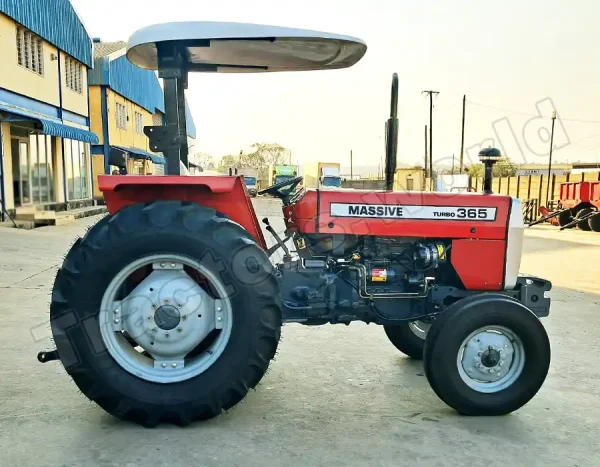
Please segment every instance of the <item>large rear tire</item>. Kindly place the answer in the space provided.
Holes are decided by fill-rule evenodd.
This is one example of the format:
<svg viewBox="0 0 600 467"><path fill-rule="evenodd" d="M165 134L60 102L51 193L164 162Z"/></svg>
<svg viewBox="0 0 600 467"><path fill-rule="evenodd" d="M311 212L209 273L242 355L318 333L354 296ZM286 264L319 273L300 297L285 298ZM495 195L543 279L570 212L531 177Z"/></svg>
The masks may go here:
<svg viewBox="0 0 600 467"><path fill-rule="evenodd" d="M384 330L391 343L401 352L414 359L421 360L423 357L423 352L427 333L431 325L429 322L419 321L409 322L396 325L384 325Z"/></svg>
<svg viewBox="0 0 600 467"><path fill-rule="evenodd" d="M489 294L465 298L453 304L435 320L425 341L424 358L425 372L432 388L444 402L463 415L503 415L515 411L531 400L541 387L548 373L551 353L547 334L539 319L526 307L517 301L507 297Z"/></svg>
<svg viewBox="0 0 600 467"><path fill-rule="evenodd" d="M208 419L237 404L259 383L276 351L280 335L281 313L278 284L267 256L245 229L213 210L193 203L174 201L158 201L147 204L135 204L101 220L73 245L56 277L51 300L51 328L62 363L81 391L115 417L150 426L163 422L185 425L195 420ZM159 301L158 305L166 304L160 318L151 294L136 328L137 336L127 327L122 340L120 330L111 328L112 324L127 321L126 315L119 318L131 295L124 297L118 307L107 310L107 294L111 291L124 295L131 292L136 301L140 296L139 287L152 277L159 289L168 290L170 282L161 283L162 266L175 268L178 264L186 281L214 295L214 305L209 311L209 335L189 353L189 334L193 337L198 328L185 328L186 324L202 322L201 313L189 314L187 321L171 326L174 306L185 308L188 304L175 296ZM125 285L115 288L115 280L132 266L149 262L149 274L132 293ZM171 342L187 349L184 357L178 358L179 365L153 362L149 354L169 355ZM118 346L132 341L142 349L132 358ZM194 265L204 274L185 272ZM129 307L132 317L140 309ZM177 258L160 263L161 258ZM216 321L226 322L220 328ZM106 316L112 320L107 325Z"/></svg>

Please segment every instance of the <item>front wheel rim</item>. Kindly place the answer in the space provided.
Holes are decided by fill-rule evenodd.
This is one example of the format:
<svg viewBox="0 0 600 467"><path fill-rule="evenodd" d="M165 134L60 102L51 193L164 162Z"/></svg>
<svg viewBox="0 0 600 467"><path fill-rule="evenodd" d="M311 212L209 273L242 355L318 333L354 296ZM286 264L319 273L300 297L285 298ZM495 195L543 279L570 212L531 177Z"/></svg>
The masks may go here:
<svg viewBox="0 0 600 467"><path fill-rule="evenodd" d="M457 368L462 381L470 388L481 393L495 393L508 388L519 378L523 370L525 362L525 348L518 335L504 326L487 326L478 329L470 334L461 344L457 357Z"/></svg>
<svg viewBox="0 0 600 467"><path fill-rule="evenodd" d="M173 383L188 380L197 376L211 367L224 351L231 335L233 318L231 305L226 288L219 278L204 265L190 258L173 254L162 254L144 257L125 266L113 279L103 295L98 320L103 341L109 353L121 368L144 380L157 383ZM152 266L152 272L123 297L123 287L132 274L141 269ZM206 289L200 286L186 271L195 271L207 281ZM194 356L193 352L206 342L206 346Z"/></svg>

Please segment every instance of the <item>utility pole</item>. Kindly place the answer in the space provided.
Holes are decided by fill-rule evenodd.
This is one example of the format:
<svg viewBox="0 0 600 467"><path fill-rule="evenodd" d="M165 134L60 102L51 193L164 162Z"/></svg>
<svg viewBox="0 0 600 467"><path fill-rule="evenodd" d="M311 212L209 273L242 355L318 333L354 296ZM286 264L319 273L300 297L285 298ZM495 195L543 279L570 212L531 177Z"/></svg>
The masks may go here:
<svg viewBox="0 0 600 467"><path fill-rule="evenodd" d="M549 203L549 193L551 173L552 163L553 142L554 130L556 115L556 111L553 111L552 116L551 137L550 144L549 161L547 181L546 200L547 206Z"/></svg>
<svg viewBox="0 0 600 467"><path fill-rule="evenodd" d="M425 157L424 164L425 176L427 179L428 175L428 144L427 129L427 125L425 125L425 131L424 135L425 149L424 153Z"/></svg>
<svg viewBox="0 0 600 467"><path fill-rule="evenodd" d="M439 91L427 90L422 92L422 94L425 93L429 95L430 106L429 107L429 161L430 181L431 189L433 192L433 166L432 161L433 157L432 156L433 152L432 129L433 102L433 96L439 94Z"/></svg>
<svg viewBox="0 0 600 467"><path fill-rule="evenodd" d="M460 161L459 173L462 173L464 165L463 157L464 151L464 145L465 123L465 117L466 99L466 95L463 95L462 117L461 143Z"/></svg>
<svg viewBox="0 0 600 467"><path fill-rule="evenodd" d="M454 172L455 160L455 156L453 152L452 163L452 168L451 173L453 176Z"/></svg>
<svg viewBox="0 0 600 467"><path fill-rule="evenodd" d="M354 151L350 150L350 176L351 174L350 180L353 180L353 152Z"/></svg>

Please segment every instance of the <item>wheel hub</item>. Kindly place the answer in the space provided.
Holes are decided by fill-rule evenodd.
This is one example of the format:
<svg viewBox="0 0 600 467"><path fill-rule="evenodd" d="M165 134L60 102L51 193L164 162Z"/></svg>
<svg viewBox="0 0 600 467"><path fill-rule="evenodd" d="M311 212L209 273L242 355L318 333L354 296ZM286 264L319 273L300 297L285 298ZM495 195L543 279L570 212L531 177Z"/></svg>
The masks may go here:
<svg viewBox="0 0 600 467"><path fill-rule="evenodd" d="M197 262L177 257L154 256L131 263L113 279L104 296L99 317L102 336L109 352L122 367L136 375L153 382L171 382L184 380L207 369L223 351L231 333L231 306L228 299L215 298L186 273L184 264L197 270L216 288L219 297L227 297L227 292L217 277ZM122 300L116 299L128 276L149 263L154 270ZM198 354L191 354L214 330L220 330L206 344L206 350Z"/></svg>
<svg viewBox="0 0 600 467"><path fill-rule="evenodd" d="M163 305L157 309L154 315L154 320L157 326L162 330L171 330L177 327L181 321L181 315L178 308L172 305Z"/></svg>
<svg viewBox="0 0 600 467"><path fill-rule="evenodd" d="M480 392L495 392L509 386L519 376L524 364L524 348L519 338L511 331L502 327L491 326L474 332L464 341L458 356L457 362L461 376L464 382L472 388Z"/></svg>
<svg viewBox="0 0 600 467"><path fill-rule="evenodd" d="M495 349L491 346L483 353L481 357L481 361L484 366L488 368L494 368L499 364L500 360L500 352Z"/></svg>

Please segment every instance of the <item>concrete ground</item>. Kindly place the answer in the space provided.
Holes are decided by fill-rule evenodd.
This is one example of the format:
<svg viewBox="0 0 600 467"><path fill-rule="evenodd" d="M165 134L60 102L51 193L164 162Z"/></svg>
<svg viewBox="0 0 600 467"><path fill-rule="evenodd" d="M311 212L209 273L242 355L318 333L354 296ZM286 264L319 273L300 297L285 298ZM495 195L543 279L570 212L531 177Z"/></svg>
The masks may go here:
<svg viewBox="0 0 600 467"><path fill-rule="evenodd" d="M381 327L358 324L309 328L298 325L285 325L279 354L259 388L226 415L182 429L168 425L150 430L114 419L81 395L57 361L42 365L36 361L37 351L49 348L47 319L49 293L57 266L72 242L94 219L80 219L73 225L24 231L0 227L0 348L4 352L0 361L0 466L26 465L95 466L180 465L211 466L422 466L600 466L600 447L597 429L600 418L600 274L600 234L541 227L527 231L522 271L550 279L554 282L552 312L544 323L550 335L553 351L552 370L543 388L531 402L513 415L495 418L470 418L457 415L437 398L427 383L421 364L401 356L387 340ZM278 201L260 199L255 202L259 216L280 214Z"/></svg>

